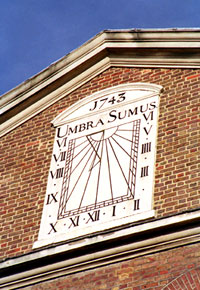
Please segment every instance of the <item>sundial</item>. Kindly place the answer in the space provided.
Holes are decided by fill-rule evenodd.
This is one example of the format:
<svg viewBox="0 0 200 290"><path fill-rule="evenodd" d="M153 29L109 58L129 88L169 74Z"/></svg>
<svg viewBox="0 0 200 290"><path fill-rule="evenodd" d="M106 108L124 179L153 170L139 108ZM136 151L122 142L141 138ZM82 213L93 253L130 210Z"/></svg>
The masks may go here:
<svg viewBox="0 0 200 290"><path fill-rule="evenodd" d="M65 168L61 194L60 204L58 216L59 218L70 216L116 204L127 200L134 199L136 170L137 162L139 135L139 130L140 120L128 123L100 131L74 139L71 139L68 144L67 156Z"/></svg>
<svg viewBox="0 0 200 290"><path fill-rule="evenodd" d="M86 236L133 223L153 216L153 193L155 156L157 125L160 86L149 84L138 83L115 86L87 97L64 111L52 122L56 129L55 139L41 224L38 240L33 246L37 247L48 244Z"/></svg>

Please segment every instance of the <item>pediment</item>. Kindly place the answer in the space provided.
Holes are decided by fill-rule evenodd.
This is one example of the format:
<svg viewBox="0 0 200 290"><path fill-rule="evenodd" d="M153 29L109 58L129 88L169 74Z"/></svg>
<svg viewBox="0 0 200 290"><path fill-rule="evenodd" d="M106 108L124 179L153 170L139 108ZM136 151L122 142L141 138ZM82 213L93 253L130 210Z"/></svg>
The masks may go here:
<svg viewBox="0 0 200 290"><path fill-rule="evenodd" d="M178 30L143 30L131 29L129 30L107 30L100 33L77 49L51 65L46 69L4 95L0 99L0 111L1 115L0 136L4 135L58 101L89 81L96 76L113 66L118 67L123 67L180 68L200 68L200 54L199 50L200 42L200 32L198 29L186 30L182 29Z"/></svg>

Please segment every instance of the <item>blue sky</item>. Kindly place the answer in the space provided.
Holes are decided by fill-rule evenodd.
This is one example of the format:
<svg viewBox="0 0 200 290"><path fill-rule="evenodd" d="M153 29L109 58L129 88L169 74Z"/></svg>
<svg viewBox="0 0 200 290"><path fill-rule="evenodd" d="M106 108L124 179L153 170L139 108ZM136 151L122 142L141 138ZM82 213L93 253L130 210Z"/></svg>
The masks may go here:
<svg viewBox="0 0 200 290"><path fill-rule="evenodd" d="M200 0L72 0L0 0L0 95L11 89L39 72L51 64L78 47L101 31L107 29L153 28L189 28L200 27Z"/></svg>

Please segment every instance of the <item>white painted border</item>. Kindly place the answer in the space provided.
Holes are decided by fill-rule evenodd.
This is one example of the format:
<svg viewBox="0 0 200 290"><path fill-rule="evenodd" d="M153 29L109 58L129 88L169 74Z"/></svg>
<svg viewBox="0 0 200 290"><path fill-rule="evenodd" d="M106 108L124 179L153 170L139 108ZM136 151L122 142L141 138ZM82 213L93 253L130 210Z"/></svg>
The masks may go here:
<svg viewBox="0 0 200 290"><path fill-rule="evenodd" d="M143 212L138 214L136 214L133 216L122 218L120 220L120 227L123 226L139 221L145 220L145 221L155 216L155 212L154 210L150 210L150 211ZM107 222L98 225L98 229L96 228L95 227L96 231L94 231L94 227L87 228L85 229L81 229L81 232L85 233L86 236L88 236L95 233L95 235L99 233L97 232L102 232L109 229L110 230L118 230L114 227L118 226L119 228L119 220L115 220L117 221ZM60 242L62 242L66 241L66 234L59 234L55 237L49 237L48 239L38 240L33 244L33 249ZM77 230L77 232L73 233L73 238L77 238L77 236L80 240L80 230ZM89 236L87 240L90 240Z"/></svg>

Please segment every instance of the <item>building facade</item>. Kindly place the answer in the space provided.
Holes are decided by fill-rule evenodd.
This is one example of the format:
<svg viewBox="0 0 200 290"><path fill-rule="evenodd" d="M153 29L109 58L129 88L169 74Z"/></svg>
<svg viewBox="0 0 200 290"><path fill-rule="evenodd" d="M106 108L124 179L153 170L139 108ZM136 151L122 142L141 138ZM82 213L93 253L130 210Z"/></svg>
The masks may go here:
<svg viewBox="0 0 200 290"><path fill-rule="evenodd" d="M79 289L130 290L153 289L159 290L188 289L200 289L200 232L199 223L200 217L199 112L200 86L200 30L140 30L104 31L77 49L32 78L1 97L1 204L0 289Z"/></svg>

